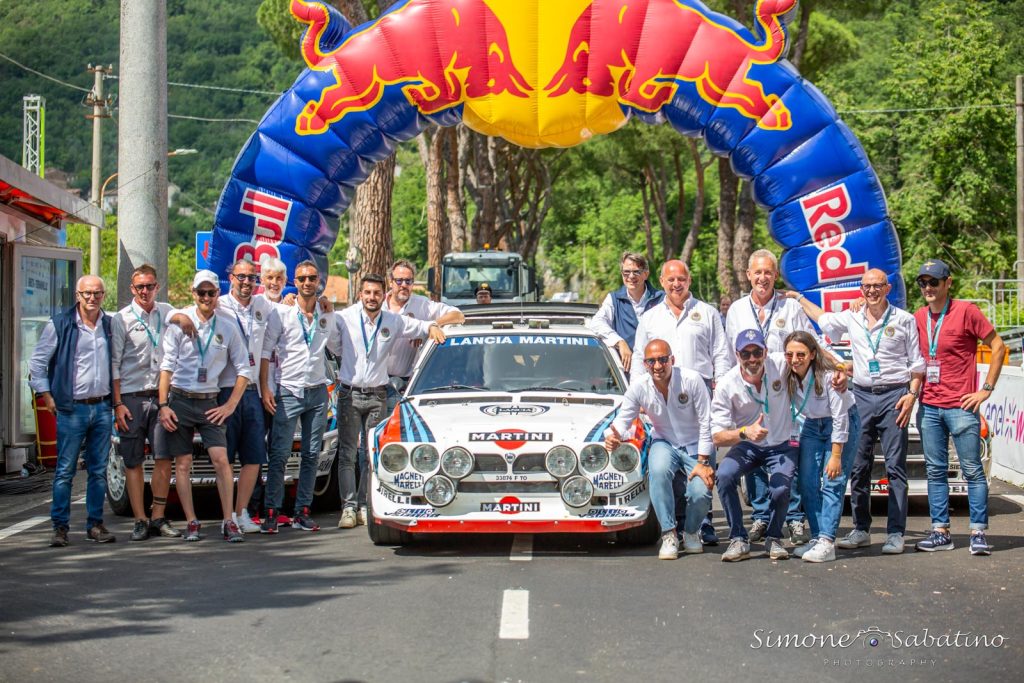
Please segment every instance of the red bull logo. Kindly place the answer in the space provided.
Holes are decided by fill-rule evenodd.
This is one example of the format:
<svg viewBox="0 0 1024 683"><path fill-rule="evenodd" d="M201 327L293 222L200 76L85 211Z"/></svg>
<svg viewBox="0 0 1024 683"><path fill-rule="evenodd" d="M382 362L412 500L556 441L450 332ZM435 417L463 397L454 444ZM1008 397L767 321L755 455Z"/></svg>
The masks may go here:
<svg viewBox="0 0 1024 683"><path fill-rule="evenodd" d="M246 188L238 213L255 218L252 241L237 245L234 252L234 260L247 259L258 265L265 257L280 258L279 246L283 242L288 219L293 205L292 201L250 188Z"/></svg>
<svg viewBox="0 0 1024 683"><path fill-rule="evenodd" d="M310 27L302 44L303 57L310 69L333 72L337 83L325 89L318 100L308 102L297 118L295 131L301 135L321 133L349 112L369 109L378 103L386 86L401 84L407 100L423 114L434 114L472 99L503 93L525 98L532 89L513 62L510 46L504 26L487 4L479 0L447 0L428 4L411 0L404 6L387 14L366 29L349 37L335 50L326 54L320 51L319 40L327 24L328 12L322 5L298 0L291 0L292 15ZM400 45L400 54L392 49Z"/></svg>
<svg viewBox="0 0 1024 683"><path fill-rule="evenodd" d="M819 282L824 283L846 281L862 276L869 269L866 262L854 262L849 250L844 247L847 231L843 221L850 215L852 206L847 184L843 183L806 196L800 202L810 235L819 252L816 261Z"/></svg>

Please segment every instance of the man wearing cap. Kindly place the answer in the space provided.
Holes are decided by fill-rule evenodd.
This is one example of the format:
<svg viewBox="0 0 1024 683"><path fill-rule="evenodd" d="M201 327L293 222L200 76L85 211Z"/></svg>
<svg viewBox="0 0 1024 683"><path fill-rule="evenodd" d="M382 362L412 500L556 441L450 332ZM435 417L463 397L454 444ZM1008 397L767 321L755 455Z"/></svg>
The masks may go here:
<svg viewBox="0 0 1024 683"><path fill-rule="evenodd" d="M716 385L712 406L712 436L715 447L731 447L718 466L719 495L730 526L730 545L722 557L722 561L738 561L750 557L749 535L743 525L743 515L737 488L741 476L758 468L767 467L769 475L770 506L764 545L771 560L787 559L789 555L780 542L792 484L798 464L799 437L783 375L786 362L782 354L766 354L766 340L759 329L742 330L736 337L735 346L738 363Z"/></svg>
<svg viewBox="0 0 1024 683"><path fill-rule="evenodd" d="M103 280L95 276L82 276L76 285L77 305L55 315L45 326L30 360L30 386L37 394L37 405L57 416L57 460L52 489L51 519L54 531L50 541L50 547L67 547L71 505L71 490L80 452L84 446L84 459L88 474L86 535L89 540L102 543L116 540L103 524L103 508L106 489L106 471L110 445L112 376L110 348L111 340L111 318L100 309L106 289Z"/></svg>
<svg viewBox="0 0 1024 683"><path fill-rule="evenodd" d="M596 313L586 325L597 334L606 345L613 348L618 352L624 370L629 374L638 323L641 316L662 301L665 292L654 289L648 282L649 272L647 259L641 254L626 251L620 259L620 270L623 282L623 286L607 295Z"/></svg>
<svg viewBox="0 0 1024 683"><path fill-rule="evenodd" d="M950 298L950 290L953 279L948 265L936 258L922 264L917 281L926 302L914 315L919 333L921 354L925 357L925 378L917 418L926 464L932 531L928 537L915 545L918 551L952 550L954 546L950 534L948 471L949 462L948 443L952 436L963 475L967 482L971 535L969 545L971 555L990 555L991 549L985 535L988 524L988 486L981 460L979 407L990 396L1000 375L1005 355L1005 344L975 304ZM991 348L991 362L982 388L977 387L977 349L979 340Z"/></svg>
<svg viewBox="0 0 1024 683"><path fill-rule="evenodd" d="M678 472L684 472L688 481L685 494L686 509L683 530L684 553L703 553L702 542L698 532L711 503L711 492L714 486L714 448L711 441L710 400L704 381L697 372L675 366L669 343L656 339L648 343L639 357L649 370L639 380L632 382L626 392L615 420L605 434L605 446L610 453L617 448L642 408L654 426L654 439L648 458L651 501L662 531L659 559L674 560L678 555L676 495L673 490L673 481Z"/></svg>
<svg viewBox="0 0 1024 683"><path fill-rule="evenodd" d="M153 520L145 512L143 464L147 439L154 452L158 423L158 387L161 344L168 314L174 310L169 304L155 301L160 288L155 267L145 263L132 272L130 288L134 295L133 300L113 317L111 347L115 425L119 433L118 451L125 466L125 484L135 520L131 541L141 541L149 538L151 532L166 537L180 537L181 533L168 522L164 514L170 479L170 461L156 459L151 484L153 495Z"/></svg>
<svg viewBox="0 0 1024 683"><path fill-rule="evenodd" d="M234 543L245 540L232 515L233 478L231 465L228 460L225 423L236 409L254 376L245 344L234 320L217 311L220 290L217 274L203 269L194 276L192 291L195 304L181 311L195 328L195 338L191 338L177 325L170 326L164 334L159 387L159 417L164 436L157 441L164 447L154 457L175 460L177 492L188 522L184 540L197 541L201 539L200 526L193 507L190 476L194 431L198 429L214 468L223 516L221 528L224 539ZM218 405L220 377L229 365L236 378L228 399Z"/></svg>
<svg viewBox="0 0 1024 683"><path fill-rule="evenodd" d="M387 310L399 315L403 315L425 321L436 321L438 325L461 324L466 319L459 309L440 302L434 302L424 296L412 293L412 287L415 277L415 266L407 259L398 259L391 268L391 287L386 298ZM392 352L388 365L389 383L388 381L386 415L390 415L407 385L411 375L421 341L414 339L403 343L396 344Z"/></svg>
<svg viewBox="0 0 1024 683"><path fill-rule="evenodd" d="M479 305L492 304L492 292L490 284L486 282L482 282L476 287L475 292L476 303Z"/></svg>
<svg viewBox="0 0 1024 683"><path fill-rule="evenodd" d="M368 273L362 276L360 284L360 304L348 307L335 317L335 324L341 337L338 382L339 391L337 408L338 422L338 452L336 463L342 509L338 528L352 528L366 521L365 513L366 489L365 460L358 463L360 474L357 487L356 455L361 435L381 420L386 401L387 367L395 345L413 338L423 338L429 335L436 343L443 343L445 336L436 322L418 320L382 309L386 282L381 275Z"/></svg>

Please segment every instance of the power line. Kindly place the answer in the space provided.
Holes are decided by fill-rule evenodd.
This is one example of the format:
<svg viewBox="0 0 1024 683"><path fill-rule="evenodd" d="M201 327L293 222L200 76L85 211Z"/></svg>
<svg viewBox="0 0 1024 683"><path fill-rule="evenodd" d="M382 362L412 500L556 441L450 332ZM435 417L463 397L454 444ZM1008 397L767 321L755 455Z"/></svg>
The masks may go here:
<svg viewBox="0 0 1024 683"><path fill-rule="evenodd" d="M92 91L88 88L82 87L59 79L38 71L29 67L0 52L0 57L24 70L51 81L70 88L87 93Z"/></svg>
<svg viewBox="0 0 1024 683"><path fill-rule="evenodd" d="M168 114L168 118L175 119L181 119L208 122L234 122L259 124L258 120L239 118L213 118L182 115Z"/></svg>
<svg viewBox="0 0 1024 683"><path fill-rule="evenodd" d="M980 104L978 105L966 105L946 107L899 108L897 109L855 109L838 111L839 115L856 114L900 113L925 112L950 111L996 108L1005 108L1012 109L1016 106L1013 104Z"/></svg>
<svg viewBox="0 0 1024 683"><path fill-rule="evenodd" d="M212 90L250 94L269 95L277 96L281 94L280 92L240 88L236 88L221 86L217 86L169 81L168 85L172 86ZM118 80L118 75L108 75L107 78Z"/></svg>

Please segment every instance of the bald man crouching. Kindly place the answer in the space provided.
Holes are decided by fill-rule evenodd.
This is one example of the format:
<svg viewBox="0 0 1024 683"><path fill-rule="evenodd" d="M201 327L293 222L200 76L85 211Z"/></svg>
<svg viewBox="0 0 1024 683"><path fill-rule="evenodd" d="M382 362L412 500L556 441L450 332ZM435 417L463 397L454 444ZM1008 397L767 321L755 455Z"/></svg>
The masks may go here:
<svg viewBox="0 0 1024 683"><path fill-rule="evenodd" d="M703 377L692 370L675 367L669 344L659 338L645 345L642 361L647 371L646 375L632 384L626 392L616 418L605 434L605 447L611 452L627 437L634 420L643 408L654 428L654 440L649 453L649 482L652 505L663 533L658 559L673 560L678 557L678 540L676 532L675 498L672 483L677 472L683 470L688 478L683 540L685 553L702 553L703 548L698 531L710 507L714 482L713 457L714 451L711 435L710 401Z"/></svg>

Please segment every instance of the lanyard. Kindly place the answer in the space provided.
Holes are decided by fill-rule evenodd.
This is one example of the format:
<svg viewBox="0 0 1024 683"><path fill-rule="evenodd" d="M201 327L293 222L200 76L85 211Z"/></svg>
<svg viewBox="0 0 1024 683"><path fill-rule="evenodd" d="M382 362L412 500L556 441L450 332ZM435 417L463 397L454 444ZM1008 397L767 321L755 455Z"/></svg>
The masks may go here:
<svg viewBox="0 0 1024 683"><path fill-rule="evenodd" d="M813 368L809 368L808 373L803 382L804 390L803 400L798 410L791 397L790 401L791 413L794 421L798 420L798 416L803 413L814 383L814 379Z"/></svg>
<svg viewBox="0 0 1024 683"><path fill-rule="evenodd" d="M753 297L750 296L749 301L754 320L766 341L770 328L770 324L778 303L778 298L776 295L773 299L772 306L763 323L763 325L758 318L757 310L753 302Z"/></svg>
<svg viewBox="0 0 1024 683"><path fill-rule="evenodd" d="M883 334L892 313L892 305L890 304L887 309L887 311L882 323L881 327L878 332L877 336L873 341L872 339L870 331L866 325L862 325L870 348L874 357L877 357L878 349L880 345Z"/></svg>
<svg viewBox="0 0 1024 683"><path fill-rule="evenodd" d="M932 328L932 319L930 309L927 313L927 329L929 340L929 356L932 360L936 357L938 337L944 318L950 307L951 300L948 299L935 325L934 334Z"/></svg>
<svg viewBox="0 0 1024 683"><path fill-rule="evenodd" d="M770 408L768 398L767 381L767 372L762 377L762 384L764 387L764 399L761 399L760 394L755 396L749 385L745 385L748 395L754 400L760 403L763 409L764 414L767 415L770 413Z"/></svg>
<svg viewBox="0 0 1024 683"><path fill-rule="evenodd" d="M253 321L253 312L250 307L248 318L249 322L248 333L242 323L237 311L234 312L238 326L245 342L246 349L248 350L249 346L249 341L252 333Z"/></svg>
<svg viewBox="0 0 1024 683"><path fill-rule="evenodd" d="M199 333L197 332L195 343L200 356L200 361L201 367L205 367L205 355L208 350L214 334L216 326L216 314L214 314L208 336L205 345L201 342Z"/></svg>
<svg viewBox="0 0 1024 683"><path fill-rule="evenodd" d="M372 336L368 340L366 334L366 327L361 316L360 317L360 327L362 334L365 350L368 356L382 325L383 319L383 310L379 314L375 330Z"/></svg>
<svg viewBox="0 0 1024 683"><path fill-rule="evenodd" d="M142 324L147 335L154 349L157 348L159 344L158 342L160 333L162 326L162 322L160 315L159 308L155 307L158 313L157 328L157 333L155 338L153 335L147 322L135 311L134 306L131 306L131 311L138 321Z"/></svg>
<svg viewBox="0 0 1024 683"><path fill-rule="evenodd" d="M317 309L314 310L314 315L311 327L307 329L304 313L299 309L297 313L302 329L303 337L308 349L311 348L311 344L316 332L319 313ZM364 341L365 339L365 331L364 333Z"/></svg>

